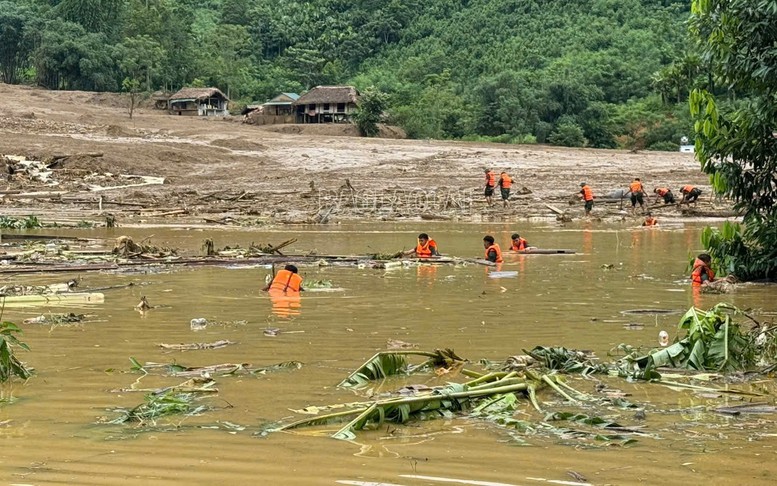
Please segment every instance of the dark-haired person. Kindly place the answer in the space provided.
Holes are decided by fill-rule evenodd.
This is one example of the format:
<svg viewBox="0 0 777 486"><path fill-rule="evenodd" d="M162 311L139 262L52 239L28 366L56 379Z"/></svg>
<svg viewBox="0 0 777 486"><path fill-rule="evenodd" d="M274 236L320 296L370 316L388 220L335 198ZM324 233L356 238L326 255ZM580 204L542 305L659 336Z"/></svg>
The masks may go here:
<svg viewBox="0 0 777 486"><path fill-rule="evenodd" d="M693 287L700 287L706 283L715 281L715 274L711 267L711 256L705 253L701 253L696 258L693 264L693 268L691 276Z"/></svg>
<svg viewBox="0 0 777 486"><path fill-rule="evenodd" d="M302 277L298 274L298 270L295 265L287 264L284 269L277 272L271 283L266 286L263 291L277 292L282 293L297 293L305 290L302 287Z"/></svg>
<svg viewBox="0 0 777 486"><path fill-rule="evenodd" d="M496 185L496 178L494 173L489 169L485 169L485 185L484 194L487 204L490 208L493 204L492 197L493 197L494 189Z"/></svg>
<svg viewBox="0 0 777 486"><path fill-rule="evenodd" d="M515 251L524 251L529 247L527 240L523 238L517 233L516 233L511 236L511 243L510 250Z"/></svg>
<svg viewBox="0 0 777 486"><path fill-rule="evenodd" d="M498 244L495 243L493 236L487 235L483 239L485 251L485 259L493 263L502 263L503 261L501 249Z"/></svg>
<svg viewBox="0 0 777 486"><path fill-rule="evenodd" d="M438 247L435 241L429 237L429 235L425 233L418 234L417 246L413 249L404 252L404 255L408 256L413 255L419 258L428 258L434 256L439 256L439 252Z"/></svg>
<svg viewBox="0 0 777 486"><path fill-rule="evenodd" d="M685 185L679 190L683 195L682 199L679 204L687 203L688 204L697 202L698 197L702 194L701 190L691 185Z"/></svg>
<svg viewBox="0 0 777 486"><path fill-rule="evenodd" d="M500 175L498 183L500 188L500 194L503 201L503 207L508 208L511 187L514 181L507 173L503 171Z"/></svg>
<svg viewBox="0 0 777 486"><path fill-rule="evenodd" d="M584 203L585 212L585 216L589 216L592 210L594 203L594 196L591 188L584 182L580 183L581 190L578 196L583 199Z"/></svg>
<svg viewBox="0 0 777 486"><path fill-rule="evenodd" d="M648 196L639 178L635 178L633 182L629 184L629 189L631 194L630 201L631 199L632 212L636 212L636 204L639 203L641 209L644 213L644 196Z"/></svg>
<svg viewBox="0 0 777 486"><path fill-rule="evenodd" d="M664 204L672 204L676 203L675 197L670 189L662 187L656 187L653 192L657 195L654 204L658 203L659 199L663 198Z"/></svg>

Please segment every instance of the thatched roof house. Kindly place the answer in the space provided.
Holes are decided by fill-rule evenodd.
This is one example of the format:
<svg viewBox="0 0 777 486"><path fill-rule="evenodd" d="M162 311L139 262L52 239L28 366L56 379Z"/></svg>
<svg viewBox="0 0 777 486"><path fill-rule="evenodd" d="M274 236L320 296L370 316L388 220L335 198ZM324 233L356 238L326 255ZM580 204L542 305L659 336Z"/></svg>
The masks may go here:
<svg viewBox="0 0 777 486"><path fill-rule="evenodd" d="M295 108L298 123L350 122L350 116L356 109L360 94L353 86L317 86L298 98L293 104Z"/></svg>
<svg viewBox="0 0 777 486"><path fill-rule="evenodd" d="M168 104L168 110L171 114L197 116L225 116L229 114L227 109L229 100L226 95L218 89L213 87L209 88L184 88L173 94L170 98Z"/></svg>

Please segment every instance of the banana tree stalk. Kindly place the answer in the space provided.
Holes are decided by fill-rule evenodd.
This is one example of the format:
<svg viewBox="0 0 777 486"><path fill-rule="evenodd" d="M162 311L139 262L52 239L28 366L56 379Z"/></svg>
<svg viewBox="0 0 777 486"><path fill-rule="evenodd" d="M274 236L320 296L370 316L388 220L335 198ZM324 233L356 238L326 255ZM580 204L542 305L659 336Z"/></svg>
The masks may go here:
<svg viewBox="0 0 777 486"><path fill-rule="evenodd" d="M552 388L560 395L569 401L574 403L578 403L579 401L569 395L565 392L547 375L543 375L541 380L546 383Z"/></svg>

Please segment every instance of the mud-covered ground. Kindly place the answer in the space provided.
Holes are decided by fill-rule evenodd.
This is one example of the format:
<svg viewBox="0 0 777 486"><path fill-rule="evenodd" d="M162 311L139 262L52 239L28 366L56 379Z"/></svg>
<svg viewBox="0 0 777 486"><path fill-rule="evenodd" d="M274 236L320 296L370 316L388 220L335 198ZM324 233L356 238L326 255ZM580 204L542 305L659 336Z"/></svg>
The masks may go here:
<svg viewBox="0 0 777 486"><path fill-rule="evenodd" d="M598 197L627 186L634 177L640 177L649 192L657 185L671 187L678 195L680 186L690 182L705 191L694 215L724 215L731 209L725 202L713 204L708 180L691 154L667 152L639 152L420 140L372 139L347 136L349 126L256 126L243 124L241 116L225 120L173 116L143 106L129 119L126 99L117 94L53 91L0 84L0 154L23 156L54 164L47 182L32 179L25 173L12 174L0 188L3 215L39 214L44 221L101 220L104 211L115 214L120 224L141 221L234 224L326 222L350 219L389 220L410 218L468 220L554 216L546 202L576 218L582 216L582 203L568 204L583 180L589 183ZM516 180L511 208L487 208L482 197L483 167L507 171ZM621 203L599 200L594 215L603 218L620 218ZM143 182L125 175L165 177L165 184L106 189ZM662 219L693 215L671 206L654 210Z"/></svg>

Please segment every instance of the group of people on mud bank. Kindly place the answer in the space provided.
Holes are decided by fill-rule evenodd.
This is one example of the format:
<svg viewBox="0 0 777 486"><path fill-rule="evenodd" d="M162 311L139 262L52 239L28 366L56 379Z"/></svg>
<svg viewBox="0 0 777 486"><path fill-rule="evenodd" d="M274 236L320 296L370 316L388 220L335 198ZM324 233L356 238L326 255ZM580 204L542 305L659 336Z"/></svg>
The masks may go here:
<svg viewBox="0 0 777 486"><path fill-rule="evenodd" d="M664 205L676 204L678 205L695 203L703 192L699 189L691 185L685 185L680 188L682 198L678 203L671 189L664 187L655 187L653 191L655 198L653 205L657 205L662 198ZM649 197L645 190L640 178L636 178L629 184L628 191L621 194L621 197L630 196L632 213L636 213L638 203L642 213L645 214L645 198ZM584 202L585 214L588 217L593 209L595 197L591 188L586 182L580 182L581 189L578 195ZM646 218L646 226L655 224L655 220L651 216L650 212L647 212L650 222Z"/></svg>

